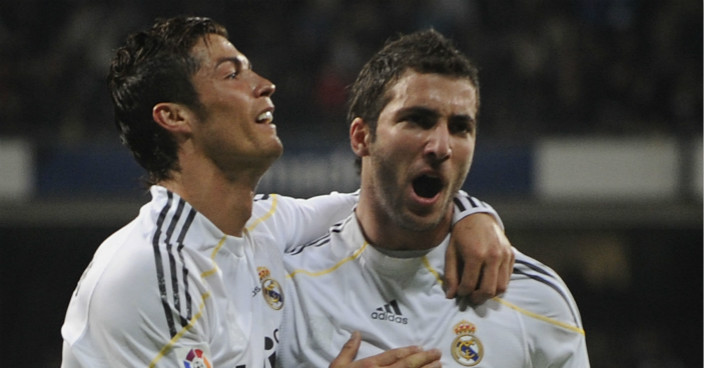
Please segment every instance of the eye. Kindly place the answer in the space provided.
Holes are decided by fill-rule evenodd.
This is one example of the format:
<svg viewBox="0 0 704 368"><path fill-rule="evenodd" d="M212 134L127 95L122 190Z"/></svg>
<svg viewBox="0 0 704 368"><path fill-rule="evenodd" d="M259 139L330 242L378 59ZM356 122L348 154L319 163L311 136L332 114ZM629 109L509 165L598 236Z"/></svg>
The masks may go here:
<svg viewBox="0 0 704 368"><path fill-rule="evenodd" d="M464 117L452 119L449 124L449 129L452 134L473 134L475 130L476 123L473 119Z"/></svg>
<svg viewBox="0 0 704 368"><path fill-rule="evenodd" d="M435 120L430 116L423 114L409 114L402 118L401 120L417 126L424 129L428 129L435 125Z"/></svg>
<svg viewBox="0 0 704 368"><path fill-rule="evenodd" d="M225 64L226 67L222 70L225 79L229 80L236 79L238 78L242 71L242 69L239 65L232 63L230 64Z"/></svg>

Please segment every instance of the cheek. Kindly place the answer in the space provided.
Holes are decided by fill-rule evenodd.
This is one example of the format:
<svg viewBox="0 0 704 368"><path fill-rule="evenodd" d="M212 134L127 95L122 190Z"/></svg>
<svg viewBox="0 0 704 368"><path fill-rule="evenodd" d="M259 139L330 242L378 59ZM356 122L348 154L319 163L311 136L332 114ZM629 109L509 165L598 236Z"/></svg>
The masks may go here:
<svg viewBox="0 0 704 368"><path fill-rule="evenodd" d="M461 144L456 145L454 149L453 149L457 163L458 167L463 168L469 168L472 164L475 145L474 144L474 138L470 142L461 142Z"/></svg>

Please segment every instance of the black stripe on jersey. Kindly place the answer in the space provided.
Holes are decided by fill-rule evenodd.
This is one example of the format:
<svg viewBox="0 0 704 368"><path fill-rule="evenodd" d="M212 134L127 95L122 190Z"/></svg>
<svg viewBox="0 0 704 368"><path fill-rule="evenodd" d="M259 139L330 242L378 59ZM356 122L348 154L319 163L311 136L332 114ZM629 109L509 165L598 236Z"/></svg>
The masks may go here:
<svg viewBox="0 0 704 368"><path fill-rule="evenodd" d="M287 252L287 254L296 255L301 253L305 248L310 247L318 247L323 245L329 243L330 239L330 233L337 233L341 232L343 227L344 221L342 221L335 224L329 228L329 232L318 238L308 243L296 246Z"/></svg>
<svg viewBox="0 0 704 368"><path fill-rule="evenodd" d="M553 275L546 270L537 265L531 263L524 260L515 260L515 263L524 265L529 268L535 271L555 279L554 275Z"/></svg>
<svg viewBox="0 0 704 368"><path fill-rule="evenodd" d="M184 246L183 241L197 212L183 200L179 198L174 214L169 218L168 214L174 205L174 194L167 190L168 201L160 213L157 221L157 225L152 242L154 250L160 296L170 334L173 337L178 333L176 323L179 323L182 327L187 325L192 315L192 299L188 287L188 271L186 267L182 250ZM168 281L166 273L165 264L160 247L163 243L168 261L168 271L171 276ZM169 281L171 282L172 301L173 307L169 302L167 287ZM185 220L179 231L177 228L185 210L189 211ZM178 273L181 273L184 286L183 294L180 290ZM182 267L180 271L177 265L177 255ZM182 305L181 295L185 298L185 309ZM178 235L174 242L172 238L176 232ZM177 322L174 317L179 318Z"/></svg>
<svg viewBox="0 0 704 368"><path fill-rule="evenodd" d="M180 234L177 240L178 245L177 249L180 261L183 266L182 271L184 286L186 301L186 319L189 320L192 318L192 301L191 296L189 291L188 276L188 269L185 265L184 257L182 251L184 245L183 241L187 232L195 217L196 213L195 209L191 208L188 214Z"/></svg>
<svg viewBox="0 0 704 368"><path fill-rule="evenodd" d="M467 211L469 207L476 209L477 208L483 208L488 207L488 205L474 197L462 193L458 193L453 199L456 208L459 212L463 212Z"/></svg>
<svg viewBox="0 0 704 368"><path fill-rule="evenodd" d="M160 213L157 222L157 226L152 241L155 257L158 285L162 304L169 329L170 336L175 336L177 332L167 299L166 283L159 246L159 240L166 215L170 209L173 197L173 194L169 191L167 191L167 195L168 199L166 204Z"/></svg>
<svg viewBox="0 0 704 368"><path fill-rule="evenodd" d="M329 243L330 239L330 235L329 233L313 241L306 244L299 245L293 248L289 251L288 250L287 254L294 255L300 254L303 250L309 247L316 247Z"/></svg>
<svg viewBox="0 0 704 368"><path fill-rule="evenodd" d="M462 202L459 198L455 197L453 200L455 204L459 210L460 212L464 212L466 209L466 208Z"/></svg>
<svg viewBox="0 0 704 368"><path fill-rule="evenodd" d="M524 271L514 266L513 273L516 274L522 275L542 283L554 289L563 299L569 308L576 327L582 328L577 317L577 315L569 298L561 288L553 282L539 275L529 273L529 271ZM553 275L546 270L537 265L521 260L516 260L515 263L527 266L528 268L548 277L555 279Z"/></svg>
<svg viewBox="0 0 704 368"><path fill-rule="evenodd" d="M254 196L253 201L266 200L270 198L270 195L268 194L258 194Z"/></svg>
<svg viewBox="0 0 704 368"><path fill-rule="evenodd" d="M176 261L173 253L172 252L172 246L171 237L185 206L185 201L179 199L177 207L174 214L169 221L171 221L165 234L164 241L169 262L169 269L171 277L171 284L174 307L178 312L179 316L181 314L179 293L178 292L178 275L176 271ZM180 324L184 325L183 320Z"/></svg>
<svg viewBox="0 0 704 368"><path fill-rule="evenodd" d="M335 233L339 233L342 231L343 227L344 221L341 221L337 223L330 227L330 232Z"/></svg>

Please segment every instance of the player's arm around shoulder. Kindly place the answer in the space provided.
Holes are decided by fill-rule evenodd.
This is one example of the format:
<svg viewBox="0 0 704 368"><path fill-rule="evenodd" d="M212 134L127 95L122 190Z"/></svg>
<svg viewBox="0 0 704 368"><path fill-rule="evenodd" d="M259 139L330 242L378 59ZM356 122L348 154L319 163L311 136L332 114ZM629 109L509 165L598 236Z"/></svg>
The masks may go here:
<svg viewBox="0 0 704 368"><path fill-rule="evenodd" d="M564 367L589 367L589 363L586 345L585 333L578 307L568 287L559 275L549 267L530 257L524 255L517 251L514 271L507 292L501 297L496 300L519 313L524 321L526 333L531 342L531 358L536 366L546 365Z"/></svg>
<svg viewBox="0 0 704 368"><path fill-rule="evenodd" d="M293 198L276 194L260 194L255 196L252 216L248 224L248 230L252 231L263 226L274 238L282 250L286 250L294 246L312 241L324 234L330 226L342 220L350 214L358 200L358 193L341 193L333 192L329 194L317 196L306 199Z"/></svg>

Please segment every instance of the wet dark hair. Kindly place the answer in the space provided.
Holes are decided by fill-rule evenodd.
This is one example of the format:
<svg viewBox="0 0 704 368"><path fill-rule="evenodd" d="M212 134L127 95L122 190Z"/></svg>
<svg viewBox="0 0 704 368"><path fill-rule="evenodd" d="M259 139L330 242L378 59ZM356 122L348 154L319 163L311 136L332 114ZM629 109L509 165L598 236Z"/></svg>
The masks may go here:
<svg viewBox="0 0 704 368"><path fill-rule="evenodd" d="M115 123L120 133L121 141L129 148L136 160L148 173L147 184L154 184L160 181L171 178L172 172L180 169L177 156L178 146L173 136L155 122L152 117L152 109L159 102L173 102L183 104L193 109L198 113L202 113L198 95L192 83L192 76L199 70L200 62L190 53L197 42L210 34L214 34L228 37L225 27L208 18L180 16L168 19L157 19L151 28L132 34L127 38L123 46L117 49L107 77L107 82L114 106L115 114Z"/></svg>
<svg viewBox="0 0 704 368"><path fill-rule="evenodd" d="M478 69L466 56L455 47L453 43L438 32L432 29L428 29L405 35L400 35L397 39L389 41L364 65L357 78L351 87L348 105L347 122L351 123L355 118L360 117L371 127L371 139L375 139L377 120L382 110L392 97L388 93L389 89L394 85L405 72L410 69L419 73L428 74L438 74L452 77L468 79L475 86L477 97L477 110L479 106L479 88ZM358 172L361 167L361 158L356 157L356 165Z"/></svg>
<svg viewBox="0 0 704 368"><path fill-rule="evenodd" d="M452 77L468 79L475 86L479 102L479 87L478 70L470 60L456 48L452 42L433 29L429 29L401 36L394 40L388 41L382 49L374 55L363 67L351 88L347 118L349 124L358 116L370 124L374 133L379 114L392 96L388 96L388 91L408 69L425 74L438 74Z"/></svg>

